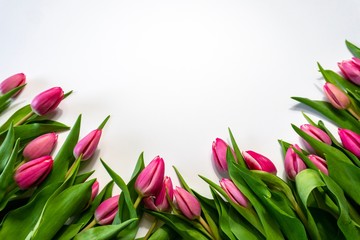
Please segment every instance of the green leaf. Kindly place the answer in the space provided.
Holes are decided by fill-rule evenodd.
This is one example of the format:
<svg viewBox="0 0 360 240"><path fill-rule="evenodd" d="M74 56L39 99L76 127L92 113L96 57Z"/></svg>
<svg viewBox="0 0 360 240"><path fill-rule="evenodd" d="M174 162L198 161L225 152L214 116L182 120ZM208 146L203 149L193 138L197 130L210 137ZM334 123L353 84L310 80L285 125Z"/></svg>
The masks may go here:
<svg viewBox="0 0 360 240"><path fill-rule="evenodd" d="M85 182L95 171L96 170L92 170L92 171L80 174L81 175L76 176L74 184L77 184Z"/></svg>
<svg viewBox="0 0 360 240"><path fill-rule="evenodd" d="M123 223L115 225L109 225L94 227L82 232L75 236L74 240L103 240L114 239L121 231L125 229L131 224L138 221L136 220L138 219L130 219L128 220L123 222Z"/></svg>
<svg viewBox="0 0 360 240"><path fill-rule="evenodd" d="M37 230L36 228L32 239L35 240L52 239L60 228L62 227L69 218L85 208L88 203L91 196L91 188L94 180L72 186L66 189L55 197L51 197L47 203L43 212Z"/></svg>
<svg viewBox="0 0 360 240"><path fill-rule="evenodd" d="M345 128L351 130L355 132L360 133L360 125L359 121L354 118L351 114L344 110L339 110L334 108L330 103L323 101L315 100L311 100L306 98L298 97L293 97L291 98L306 105L312 108L320 113L326 117L338 126L342 128Z"/></svg>
<svg viewBox="0 0 360 240"><path fill-rule="evenodd" d="M347 47L354 57L360 58L360 48L355 45L352 43L346 40L345 42Z"/></svg>
<svg viewBox="0 0 360 240"><path fill-rule="evenodd" d="M8 161L12 151L15 141L14 131L12 125L10 125L5 139L1 145L0 146L0 173L3 171Z"/></svg>
<svg viewBox="0 0 360 240"><path fill-rule="evenodd" d="M242 167L246 167L246 164L244 160L240 150L232 133L230 129L230 128L228 129L232 145L233 148L237 159L238 161L238 165L239 163Z"/></svg>
<svg viewBox="0 0 360 240"><path fill-rule="evenodd" d="M15 94L20 90L25 87L26 84L24 84L22 85L17 87L11 90L3 95L0 96L0 113L2 113L5 109L9 107L11 102L11 97Z"/></svg>
<svg viewBox="0 0 360 240"><path fill-rule="evenodd" d="M83 224L82 223L78 223L76 224L66 225L58 232L54 238L54 239L61 240L68 240L73 239L76 234L80 231L83 226Z"/></svg>
<svg viewBox="0 0 360 240"><path fill-rule="evenodd" d="M15 124L21 120L27 115L28 115L32 112L31 107L29 104L17 110L13 115L9 117L5 123L0 127L0 133L7 131L7 130L12 123Z"/></svg>
<svg viewBox="0 0 360 240"><path fill-rule="evenodd" d="M164 224L153 233L149 238L149 240L165 240L180 239L180 236L172 229L166 224Z"/></svg>

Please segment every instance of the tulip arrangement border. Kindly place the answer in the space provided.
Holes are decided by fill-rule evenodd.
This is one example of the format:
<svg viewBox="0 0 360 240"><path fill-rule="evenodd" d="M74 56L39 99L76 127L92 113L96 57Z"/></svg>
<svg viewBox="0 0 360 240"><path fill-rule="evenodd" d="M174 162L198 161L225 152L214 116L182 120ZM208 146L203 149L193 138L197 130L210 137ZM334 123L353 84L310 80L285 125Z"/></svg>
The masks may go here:
<svg viewBox="0 0 360 240"><path fill-rule="evenodd" d="M279 140L283 151L286 179L278 178L276 167L268 158L254 151L241 151L229 128L230 144L218 137L213 143L212 150L215 169L222 177L217 184L204 176L200 176L209 186L211 198L202 196L188 184L176 167L173 167L181 185L174 188L170 177L165 175L165 161L158 155L146 166L142 152L136 163L130 180L126 182L101 158L102 163L112 180L100 189L98 181L90 177L94 171L83 172L81 166L84 160L92 159L109 116L95 129L80 140L81 114L71 128L64 124L50 119L49 113L56 110L58 106L71 92L65 94L59 86L40 93L28 104L16 110L0 127L0 239L74 239L78 240L89 239L194 239L198 240L215 239L358 239L360 235L360 189L356 187L360 180L360 48L346 40L346 46L354 57L339 63L340 73L325 69L318 63L319 70L325 80L324 91L327 101L295 97L293 99L312 108L338 127L338 141L322 120L315 122L303 112L307 123L300 126L291 125L304 142L297 144ZM0 82L0 113L6 110L16 99L26 85L26 76L20 72ZM66 139L54 158L52 153L57 141L57 132L69 131ZM145 216L153 221L145 236L138 236L140 223ZM112 195L115 186L121 190L119 195Z"/></svg>

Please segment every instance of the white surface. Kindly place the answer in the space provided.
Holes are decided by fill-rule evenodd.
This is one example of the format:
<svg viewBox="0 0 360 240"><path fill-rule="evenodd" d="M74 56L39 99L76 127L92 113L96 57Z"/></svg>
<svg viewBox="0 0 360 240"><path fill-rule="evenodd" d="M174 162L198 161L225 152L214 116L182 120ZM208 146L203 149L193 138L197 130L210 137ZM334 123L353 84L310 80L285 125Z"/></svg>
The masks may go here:
<svg viewBox="0 0 360 240"><path fill-rule="evenodd" d="M73 94L60 105L62 113L57 119L71 126L79 114L83 114L81 137L96 128L107 115L111 117L103 132L98 156L87 167L95 169L101 185L105 185L110 179L97 159L102 158L127 181L139 155L144 150L146 164L157 154L166 160L166 175L175 176L172 166L176 166L191 186L202 194L209 194L207 187L196 175L201 174L218 181L211 162L211 145L216 136L228 140L227 127L231 128L242 150L254 150L268 157L276 163L280 177L283 173L282 156L277 139L283 139L292 143L298 143L298 138L289 123L301 124L305 122L295 101L291 100L290 96L300 96L318 99L323 97L321 90L323 82L316 66L317 60L326 68L337 70L336 62L351 57L344 44L345 38L360 46L360 1L293 1L285 0L259 1L43 1L0 1L0 80L18 72L24 72L28 78L28 86L19 98L22 104L28 103L38 92L54 86L61 86L65 91L74 90ZM62 134L59 140L63 141L66 135Z"/></svg>

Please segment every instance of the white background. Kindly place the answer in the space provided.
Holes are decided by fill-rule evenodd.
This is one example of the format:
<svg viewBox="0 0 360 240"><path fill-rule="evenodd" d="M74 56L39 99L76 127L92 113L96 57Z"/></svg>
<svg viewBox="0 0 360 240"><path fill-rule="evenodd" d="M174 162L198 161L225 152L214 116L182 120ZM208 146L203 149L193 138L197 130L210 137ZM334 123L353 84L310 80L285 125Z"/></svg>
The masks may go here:
<svg viewBox="0 0 360 240"><path fill-rule="evenodd" d="M301 124L306 123L300 112L309 110L289 98L296 95L321 100L323 81L315 63L320 62L324 67L338 71L337 62L352 57L344 45L346 39L360 46L360 2L354 0L342 1L338 0L306 1L283 0L261 1L100 1L10 1L0 0L0 80L19 72L26 73L28 85L18 100L20 106L30 102L37 93L53 86L61 86L65 92L74 90L73 94L61 104L56 119L71 126L79 114L83 115L81 137L98 126L107 115L112 115L104 130L97 154L85 168L96 169L95 175L103 187L110 179L99 161L100 156L127 181L139 155L144 150L146 164L158 154L166 160L166 174L173 177L176 186L177 182L172 166L176 166L192 188L205 195L209 194L207 185L198 178L198 173L215 181L219 180L211 163L211 143L217 137L229 140L227 128L231 128L242 150L253 150L270 158L278 168L279 176L283 176L283 161L278 139L282 139L295 144L299 139L289 124ZM59 139L60 143L65 139L66 134L60 134Z"/></svg>

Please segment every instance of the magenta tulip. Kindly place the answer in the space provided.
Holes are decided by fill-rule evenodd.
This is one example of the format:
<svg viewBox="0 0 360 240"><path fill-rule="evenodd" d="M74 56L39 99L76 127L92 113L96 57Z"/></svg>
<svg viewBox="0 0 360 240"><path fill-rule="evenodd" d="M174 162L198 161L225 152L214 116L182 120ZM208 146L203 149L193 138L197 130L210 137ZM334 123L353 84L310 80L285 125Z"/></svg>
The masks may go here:
<svg viewBox="0 0 360 240"><path fill-rule="evenodd" d="M233 182L232 180L225 178L224 178L220 181L220 185L221 187L226 193L233 202L244 207L248 207L249 203L248 200L243 194L237 187Z"/></svg>
<svg viewBox="0 0 360 240"><path fill-rule="evenodd" d="M93 183L92 188L91 200L94 200L97 195L99 191L99 183L97 180Z"/></svg>
<svg viewBox="0 0 360 240"><path fill-rule="evenodd" d="M117 195L107 199L100 204L95 211L94 215L96 223L98 223L100 225L106 225L111 224L115 217L118 211L118 206L119 196L121 195Z"/></svg>
<svg viewBox="0 0 360 240"><path fill-rule="evenodd" d="M332 143L332 141L328 134L319 128L314 126L310 124L304 124L300 126L300 129L315 139L329 145L333 144ZM310 144L304 140L303 140L305 145L308 150L313 152L314 151Z"/></svg>
<svg viewBox="0 0 360 240"><path fill-rule="evenodd" d="M298 145L294 144L288 148L285 157L285 161L284 163L285 167L285 171L287 175L287 176L290 180L294 180L297 174L301 171L307 168L305 164L300 157L296 153L293 148L294 148L299 151L301 151L300 147Z"/></svg>
<svg viewBox="0 0 360 240"><path fill-rule="evenodd" d="M179 209L188 219L193 220L199 218L201 213L201 206L198 200L194 196L184 189L180 187L176 187L174 191L174 193L177 205Z"/></svg>
<svg viewBox="0 0 360 240"><path fill-rule="evenodd" d="M62 89L59 87L55 87L47 90L39 94L33 99L31 103L31 107L33 111L34 112L39 115L44 115L56 109L64 97L64 93Z"/></svg>
<svg viewBox="0 0 360 240"><path fill-rule="evenodd" d="M250 170L259 170L274 174L276 175L277 171L276 167L275 166L271 160L264 156L260 154L253 151L243 151L242 154L245 162Z"/></svg>
<svg viewBox="0 0 360 240"><path fill-rule="evenodd" d="M308 157L313 164L322 172L327 175L328 175L328 171L327 164L326 160L316 155L310 154L312 155L308 155Z"/></svg>
<svg viewBox="0 0 360 240"><path fill-rule="evenodd" d="M50 155L54 148L56 144L58 136L56 133L48 133L40 136L34 139L26 145L23 151L23 156L27 159L29 160L37 158L48 155Z"/></svg>
<svg viewBox="0 0 360 240"><path fill-rule="evenodd" d="M166 176L165 177L160 192L155 196L150 196L143 199L144 204L146 208L156 211L159 211L164 212L169 211L171 206L170 205L168 199L168 197L171 202L173 199L173 187L172 182L170 177Z"/></svg>
<svg viewBox="0 0 360 240"><path fill-rule="evenodd" d="M336 108L337 109L347 109L350 105L350 100L346 93L341 90L336 86L335 85L330 83L326 83L323 88L324 92L332 106Z"/></svg>
<svg viewBox="0 0 360 240"><path fill-rule="evenodd" d="M26 80L26 78L25 74L21 73L20 73L13 75L4 80L0 83L0 93L3 94L4 94L14 89L15 88L25 84ZM22 91L22 89L20 90L12 96L15 97Z"/></svg>
<svg viewBox="0 0 360 240"><path fill-rule="evenodd" d="M212 145L213 161L216 168L220 174L222 174L227 173L228 169L227 161L226 159L227 149L229 146L225 141L219 138L216 138ZM233 151L234 150L230 148L231 151L235 159L236 159L236 157Z"/></svg>
<svg viewBox="0 0 360 240"><path fill-rule="evenodd" d="M44 156L39 158L38 158L25 163L18 167L15 172L14 179L17 184L19 188L24 190L27 189L37 186L45 179L50 172L52 168L53 164L53 160L51 156Z"/></svg>
<svg viewBox="0 0 360 240"><path fill-rule="evenodd" d="M75 158L79 158L81 155L81 160L86 160L92 157L96 150L99 143L101 137L102 131L101 129L97 129L92 131L78 142L74 148L73 155L74 153Z"/></svg>
<svg viewBox="0 0 360 240"><path fill-rule="evenodd" d="M165 168L164 160L161 157L157 156L140 172L135 182L135 189L141 197L156 196L161 189L163 183Z"/></svg>
<svg viewBox="0 0 360 240"><path fill-rule="evenodd" d="M353 57L353 58L349 60L345 60L338 64L339 67L344 76L352 82L358 85L360 85L360 59Z"/></svg>
<svg viewBox="0 0 360 240"><path fill-rule="evenodd" d="M347 129L343 129L339 128L338 131L342 144L344 148L351 152L359 158L360 158L360 135L352 131Z"/></svg>

